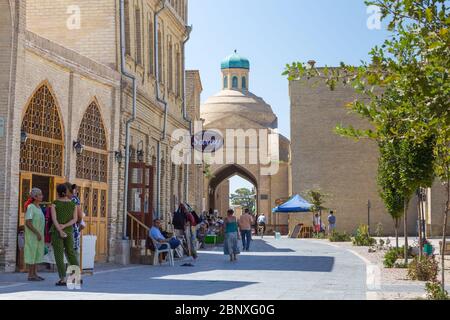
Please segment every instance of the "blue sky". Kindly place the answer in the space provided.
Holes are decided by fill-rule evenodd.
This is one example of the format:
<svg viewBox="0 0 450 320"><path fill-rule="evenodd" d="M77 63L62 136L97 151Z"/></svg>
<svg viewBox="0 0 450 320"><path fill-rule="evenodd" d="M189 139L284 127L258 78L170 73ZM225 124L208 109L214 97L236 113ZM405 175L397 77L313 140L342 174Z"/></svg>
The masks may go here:
<svg viewBox="0 0 450 320"><path fill-rule="evenodd" d="M251 64L250 83L250 91L263 98L270 104L279 118L279 132L290 138L289 100L288 82L281 74L287 62L316 60L318 66L329 65L334 66L343 61L354 64L367 59L368 53L373 46L381 43L386 37L385 25L379 30L369 30L366 23L370 16L363 0L225 0L189 0L189 22L194 28L186 49L186 68L200 71L203 87L202 101L221 90L220 62L237 48L239 54L248 58ZM243 185L240 182L232 184L232 190Z"/></svg>

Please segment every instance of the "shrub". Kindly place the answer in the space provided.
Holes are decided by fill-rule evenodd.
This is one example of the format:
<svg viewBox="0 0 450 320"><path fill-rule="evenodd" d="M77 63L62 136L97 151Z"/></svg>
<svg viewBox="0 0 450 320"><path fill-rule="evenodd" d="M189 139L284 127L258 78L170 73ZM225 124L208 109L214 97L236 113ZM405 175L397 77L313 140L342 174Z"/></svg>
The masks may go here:
<svg viewBox="0 0 450 320"><path fill-rule="evenodd" d="M450 300L450 298L447 291L443 290L441 286L441 283L437 281L427 282L426 285L427 299L430 300Z"/></svg>
<svg viewBox="0 0 450 320"><path fill-rule="evenodd" d="M358 229L354 238L353 239L353 245L358 246L372 246L377 243L375 239L370 237L368 230L368 226L366 225L361 225Z"/></svg>
<svg viewBox="0 0 450 320"><path fill-rule="evenodd" d="M394 268L396 265L396 261L399 259L404 257L404 247L400 248L392 248L388 251L386 253L384 257L384 261L383 263L386 268Z"/></svg>
<svg viewBox="0 0 450 320"><path fill-rule="evenodd" d="M382 237L383 233L384 229L383 231L383 227L382 223L378 223L375 231L375 235L378 237Z"/></svg>
<svg viewBox="0 0 450 320"><path fill-rule="evenodd" d="M345 232L341 233L337 232L338 231L333 231L329 237L329 241L332 242L349 242L352 240L350 235Z"/></svg>
<svg viewBox="0 0 450 320"><path fill-rule="evenodd" d="M423 258L415 257L411 263L408 267L408 277L413 280L426 281L436 281L438 273L439 268L438 263L433 257L421 257Z"/></svg>
<svg viewBox="0 0 450 320"><path fill-rule="evenodd" d="M326 239L326 235L323 233L314 233L313 236L314 239Z"/></svg>

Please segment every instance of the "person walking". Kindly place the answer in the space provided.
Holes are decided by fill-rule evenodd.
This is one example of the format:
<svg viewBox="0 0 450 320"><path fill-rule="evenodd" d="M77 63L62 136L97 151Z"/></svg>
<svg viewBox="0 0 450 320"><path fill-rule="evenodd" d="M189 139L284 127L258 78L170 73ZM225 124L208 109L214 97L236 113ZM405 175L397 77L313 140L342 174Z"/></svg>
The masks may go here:
<svg viewBox="0 0 450 320"><path fill-rule="evenodd" d="M64 255L65 253L70 266L80 266L74 250L73 225L78 221L78 217L76 205L73 202L68 196L70 193L65 183L57 186L58 199L54 201L51 208L52 212L52 218L53 224L50 231L53 249L56 263L60 280L55 284L58 286L66 286L66 273L64 259Z"/></svg>
<svg viewBox="0 0 450 320"><path fill-rule="evenodd" d="M237 261L237 255L240 254L238 243L240 236L239 236L237 219L234 215L234 210L230 209L227 212L227 216L224 221L223 228L225 236L224 243L224 254L230 256L230 262Z"/></svg>
<svg viewBox="0 0 450 320"><path fill-rule="evenodd" d="M260 213L262 214L258 217L257 224L257 228L258 226L257 230L258 230L260 226L261 227L263 228L263 235L265 234L266 230L266 218L264 214L265 213Z"/></svg>
<svg viewBox="0 0 450 320"><path fill-rule="evenodd" d="M250 246L252 239L252 230L253 218L251 214L250 213L249 209L245 209L244 213L245 214L240 217L239 222L239 226L241 234L243 249L245 251L250 251Z"/></svg>
<svg viewBox="0 0 450 320"><path fill-rule="evenodd" d="M336 228L336 216L334 215L334 211L330 211L330 213L328 217L328 221L329 225L328 226L328 231L331 235Z"/></svg>
<svg viewBox="0 0 450 320"><path fill-rule="evenodd" d="M186 205L185 207L187 220L185 233L189 244L190 253L194 260L198 259L196 244L196 236L197 222L194 216L189 210Z"/></svg>
<svg viewBox="0 0 450 320"><path fill-rule="evenodd" d="M24 259L29 268L28 281L42 281L45 279L37 275L37 264L42 264L45 251L44 235L45 227L45 217L40 207L40 204L43 199L43 194L41 190L37 188L32 188L30 195L30 199L32 200L28 205L25 216L25 236Z"/></svg>

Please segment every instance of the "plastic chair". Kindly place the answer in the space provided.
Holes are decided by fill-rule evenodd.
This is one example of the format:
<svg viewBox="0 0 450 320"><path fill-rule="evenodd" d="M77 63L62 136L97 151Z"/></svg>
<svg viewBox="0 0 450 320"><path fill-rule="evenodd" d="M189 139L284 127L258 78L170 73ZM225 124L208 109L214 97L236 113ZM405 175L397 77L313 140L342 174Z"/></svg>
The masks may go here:
<svg viewBox="0 0 450 320"><path fill-rule="evenodd" d="M169 262L170 266L174 266L174 255L169 243L162 244L167 246L167 248L163 249L159 249L160 243L151 237L150 237L153 243L155 249L154 254L154 258L153 265L162 265L159 261L159 255L162 253L167 253L169 258Z"/></svg>

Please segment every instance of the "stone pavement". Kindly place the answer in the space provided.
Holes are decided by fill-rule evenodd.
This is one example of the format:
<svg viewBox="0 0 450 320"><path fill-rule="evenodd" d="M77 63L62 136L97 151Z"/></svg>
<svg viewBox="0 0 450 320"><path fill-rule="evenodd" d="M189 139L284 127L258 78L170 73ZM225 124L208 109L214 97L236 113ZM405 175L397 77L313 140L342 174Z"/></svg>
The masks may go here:
<svg viewBox="0 0 450 320"><path fill-rule="evenodd" d="M213 248L201 251L200 256L194 267L181 267L187 261L177 261L175 268L165 265L161 267L145 266L132 266L124 267L108 265L96 269L94 276L84 276L83 290L71 291L66 288L58 288L53 285L57 279L56 274L42 274L48 280L37 283L27 283L25 274L0 274L0 299L83 299L106 300L112 299L163 300L181 299L192 300L273 300L277 299L288 300L316 300L338 299L359 300L368 298L367 287L366 264L362 259L345 249L314 241L286 239L276 240L271 237L263 240L258 239L253 242L252 252L240 254L238 262L232 263L222 253L221 248Z"/></svg>

